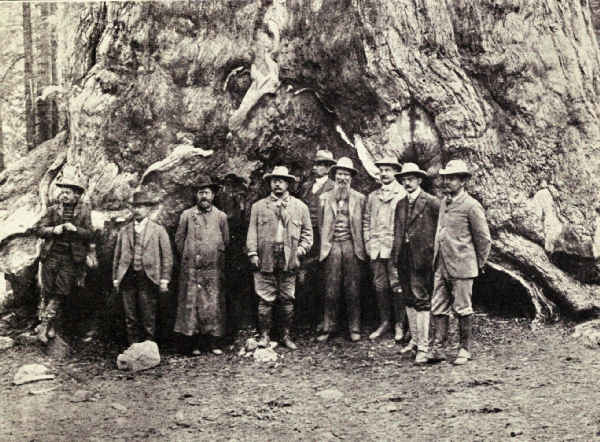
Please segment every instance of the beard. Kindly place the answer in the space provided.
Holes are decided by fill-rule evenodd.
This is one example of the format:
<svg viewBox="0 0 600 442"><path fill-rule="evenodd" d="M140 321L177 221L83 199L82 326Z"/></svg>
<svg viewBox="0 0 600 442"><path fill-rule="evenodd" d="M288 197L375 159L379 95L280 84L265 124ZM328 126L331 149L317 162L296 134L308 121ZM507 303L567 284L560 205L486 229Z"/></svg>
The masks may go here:
<svg viewBox="0 0 600 442"><path fill-rule="evenodd" d="M334 196L336 201L347 200L349 197L350 182L344 183L339 183L337 181L334 185Z"/></svg>

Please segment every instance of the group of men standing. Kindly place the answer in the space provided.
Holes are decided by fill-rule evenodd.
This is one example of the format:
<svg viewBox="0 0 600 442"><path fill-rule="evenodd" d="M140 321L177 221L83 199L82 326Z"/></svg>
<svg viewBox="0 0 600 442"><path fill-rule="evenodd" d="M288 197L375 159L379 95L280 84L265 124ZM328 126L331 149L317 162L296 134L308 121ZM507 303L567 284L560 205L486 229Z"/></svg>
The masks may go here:
<svg viewBox="0 0 600 442"><path fill-rule="evenodd" d="M302 274L302 296L310 304L319 342L327 342L338 330L339 303L344 294L350 341L361 340L361 270L365 261L370 264L379 319L379 326L368 338L377 339L393 329L395 341L409 341L400 352L413 352L417 364L443 360L450 313L453 309L459 320L460 348L454 363L463 364L470 359L472 312L471 295L473 280L484 268L490 249L490 235L483 209L465 190L465 183L471 175L464 161L452 160L440 172L444 196L442 201L424 191L421 185L428 174L413 163L399 164L395 158L385 158L377 162L381 186L366 197L351 187L352 179L357 173L350 158L334 159L331 151L318 150L314 159L313 179L301 194L302 201L289 193L298 179L284 166L277 166L263 177L270 187L270 194L252 205L246 241L247 254L253 273L254 288L258 298L259 346L269 346L274 307L279 307L282 344L292 350L297 348L291 335L298 273ZM226 309L223 285L226 253L230 240L227 215L212 204L219 187L208 178L197 184L196 205L182 213L175 237L175 247L180 260L177 314L174 331L184 336L197 337L194 353L207 343L212 353L221 354L220 339L225 333ZM130 343L154 338L158 293L168 291L173 263L171 244L165 228L148 217L149 212L158 202L145 192L139 191L133 194L133 220L119 231L113 261L113 285L122 295L127 336ZM82 268L91 231L89 213L79 209L78 201L85 188L74 180L64 179L57 184L62 190L59 205L50 209L36 232L46 239L41 257L43 286L48 303L42 311L39 337L44 343L54 335L53 323L59 303L73 287L78 267ZM434 324L435 338L430 349L430 323Z"/></svg>

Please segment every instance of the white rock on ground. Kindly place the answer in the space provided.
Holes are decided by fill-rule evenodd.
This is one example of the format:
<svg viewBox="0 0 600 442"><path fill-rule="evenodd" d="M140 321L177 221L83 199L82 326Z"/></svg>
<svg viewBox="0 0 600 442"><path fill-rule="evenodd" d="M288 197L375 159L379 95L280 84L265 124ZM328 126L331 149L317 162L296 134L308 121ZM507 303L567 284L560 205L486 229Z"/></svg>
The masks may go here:
<svg viewBox="0 0 600 442"><path fill-rule="evenodd" d="M148 340L143 342L133 344L124 352L117 357L117 367L121 370L125 370L134 372L151 368L159 365L161 360L157 344L152 341Z"/></svg>
<svg viewBox="0 0 600 442"><path fill-rule="evenodd" d="M27 364L20 367L14 377L13 382L16 385L21 385L27 383L44 380L50 380L55 378L55 376L49 372L48 368L40 364Z"/></svg>

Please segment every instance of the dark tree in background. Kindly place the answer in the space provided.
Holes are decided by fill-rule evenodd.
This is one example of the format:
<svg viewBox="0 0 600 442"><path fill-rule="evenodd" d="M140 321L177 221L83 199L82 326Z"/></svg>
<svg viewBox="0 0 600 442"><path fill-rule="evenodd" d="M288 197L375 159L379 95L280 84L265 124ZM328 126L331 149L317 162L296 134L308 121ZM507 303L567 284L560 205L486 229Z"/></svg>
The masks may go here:
<svg viewBox="0 0 600 442"><path fill-rule="evenodd" d="M30 6L27 2L23 2L22 6L23 14L23 38L25 62L24 78L25 96L26 141L28 149L33 149L35 141L35 127L34 122L35 120L33 102L33 62L32 39L31 16L31 10Z"/></svg>

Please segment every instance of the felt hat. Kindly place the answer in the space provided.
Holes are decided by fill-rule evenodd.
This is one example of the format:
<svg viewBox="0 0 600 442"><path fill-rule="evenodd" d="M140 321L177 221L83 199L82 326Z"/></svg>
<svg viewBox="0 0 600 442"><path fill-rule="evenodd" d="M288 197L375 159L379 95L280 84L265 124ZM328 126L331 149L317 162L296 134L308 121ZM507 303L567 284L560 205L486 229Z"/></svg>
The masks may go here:
<svg viewBox="0 0 600 442"><path fill-rule="evenodd" d="M262 179L268 180L272 178L281 178L285 179L289 181L296 182L297 178L293 175L290 174L288 168L285 166L275 166L272 172L264 175Z"/></svg>
<svg viewBox="0 0 600 442"><path fill-rule="evenodd" d="M336 170L346 170L350 172L352 176L356 175L358 171L354 168L353 163L351 159L347 157L341 157L337 162L337 163L330 168L329 173L330 177L335 177Z"/></svg>
<svg viewBox="0 0 600 442"><path fill-rule="evenodd" d="M398 162L396 158L392 157L385 157L380 160L375 162L375 166L379 167L384 166L391 166L397 169L398 170L400 170L401 166Z"/></svg>
<svg viewBox="0 0 600 442"><path fill-rule="evenodd" d="M140 190L134 192L130 202L134 206L149 206L157 204L159 202L158 198L153 197L147 192Z"/></svg>
<svg viewBox="0 0 600 442"><path fill-rule="evenodd" d="M427 173L425 171L421 170L419 166L417 164L410 162L408 162L403 164L401 171L396 174L396 177L400 177L408 175L416 175L425 178L427 177Z"/></svg>
<svg viewBox="0 0 600 442"><path fill-rule="evenodd" d="M331 151L327 150L318 150L315 155L314 160L313 158L313 163L325 163L329 165L332 165L336 163L336 162Z"/></svg>
<svg viewBox="0 0 600 442"><path fill-rule="evenodd" d="M85 191L85 187L82 180L75 171L69 169L65 169L62 176L60 180L56 182L56 186L60 187L71 188L79 193L83 193Z"/></svg>
<svg viewBox="0 0 600 442"><path fill-rule="evenodd" d="M205 188L211 188L214 194L215 193L216 193L219 187L219 185L211 180L211 178L206 176L204 176L195 184L194 188L198 191Z"/></svg>
<svg viewBox="0 0 600 442"><path fill-rule="evenodd" d="M470 176L473 174L469 170L467 164L462 160L452 160L447 163L445 168L439 170L439 174L448 176L449 175L455 175Z"/></svg>

